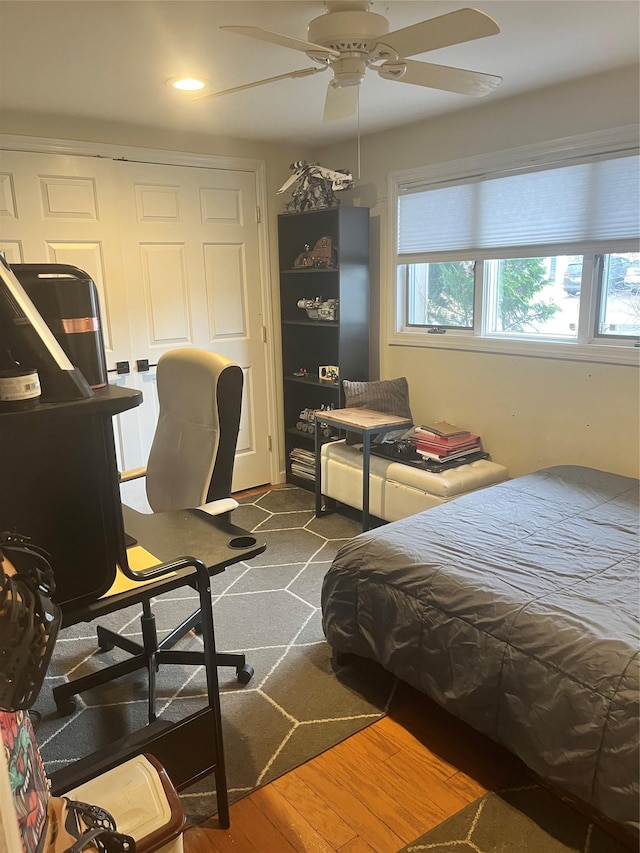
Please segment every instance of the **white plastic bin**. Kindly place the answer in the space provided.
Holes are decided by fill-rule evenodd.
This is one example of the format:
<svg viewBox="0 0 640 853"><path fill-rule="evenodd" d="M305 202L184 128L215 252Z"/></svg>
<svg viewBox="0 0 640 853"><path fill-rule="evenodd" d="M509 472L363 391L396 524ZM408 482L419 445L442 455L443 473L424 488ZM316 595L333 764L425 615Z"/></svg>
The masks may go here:
<svg viewBox="0 0 640 853"><path fill-rule="evenodd" d="M148 755L139 755L82 785L65 793L69 798L100 806L110 812L114 818L119 831L132 836L136 840L137 853L183 853L182 831L184 826L184 813L178 796L165 771L157 760Z"/></svg>

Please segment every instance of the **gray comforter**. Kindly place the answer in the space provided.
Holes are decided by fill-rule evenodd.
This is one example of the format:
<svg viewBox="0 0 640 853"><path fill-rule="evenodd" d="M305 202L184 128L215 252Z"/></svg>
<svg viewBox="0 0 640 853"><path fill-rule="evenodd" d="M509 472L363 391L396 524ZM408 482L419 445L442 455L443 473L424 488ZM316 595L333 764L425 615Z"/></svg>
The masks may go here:
<svg viewBox="0 0 640 853"><path fill-rule="evenodd" d="M324 631L335 650L372 658L520 757L535 773L583 800L634 833L638 832L639 633L638 480L586 468L563 466L541 470L355 537L341 548L324 580L322 598Z"/></svg>

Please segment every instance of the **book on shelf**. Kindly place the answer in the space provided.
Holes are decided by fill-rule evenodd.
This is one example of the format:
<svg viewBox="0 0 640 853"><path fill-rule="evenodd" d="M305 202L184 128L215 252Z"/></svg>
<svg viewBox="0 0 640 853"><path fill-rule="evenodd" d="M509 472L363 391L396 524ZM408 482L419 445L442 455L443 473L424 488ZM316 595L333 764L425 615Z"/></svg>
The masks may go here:
<svg viewBox="0 0 640 853"><path fill-rule="evenodd" d="M290 452L289 457L291 465L291 473L303 479L311 481L315 480L315 453L302 448L293 448Z"/></svg>

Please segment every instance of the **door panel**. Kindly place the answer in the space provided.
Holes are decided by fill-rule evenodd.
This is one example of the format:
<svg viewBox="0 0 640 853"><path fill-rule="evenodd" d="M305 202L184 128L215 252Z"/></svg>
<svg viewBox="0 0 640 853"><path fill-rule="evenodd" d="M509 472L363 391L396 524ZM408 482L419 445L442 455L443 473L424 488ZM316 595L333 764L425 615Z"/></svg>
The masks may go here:
<svg viewBox="0 0 640 853"><path fill-rule="evenodd" d="M111 161L93 158L5 151L0 156L4 189L0 201L0 248L9 248L7 255L9 262L40 263L69 263L86 271L95 281L99 295L107 364L110 368L115 367L115 362L129 359L130 341L125 296L122 281L122 263L119 243L118 200L110 180Z"/></svg>
<svg viewBox="0 0 640 853"><path fill-rule="evenodd" d="M267 428L258 433L253 427L255 411L266 411L266 364L262 331L263 318L260 282L255 176L253 172L116 162L120 198L133 200L121 219L125 278L135 359L145 359L155 365L162 353L178 346L196 346L222 353L237 362L251 379L244 384L242 425L234 474L235 491L270 481ZM150 433L151 422L155 425L157 401L153 400L149 411L140 411L143 436ZM151 403L153 376L152 372L133 380Z"/></svg>

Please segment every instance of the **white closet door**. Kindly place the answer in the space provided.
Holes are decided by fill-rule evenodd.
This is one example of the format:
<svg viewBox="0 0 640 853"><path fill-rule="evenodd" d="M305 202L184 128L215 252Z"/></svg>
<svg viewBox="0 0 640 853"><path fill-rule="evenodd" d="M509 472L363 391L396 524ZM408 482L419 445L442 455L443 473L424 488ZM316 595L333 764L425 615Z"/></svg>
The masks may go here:
<svg viewBox="0 0 640 853"><path fill-rule="evenodd" d="M52 262L73 264L90 274L99 290L108 369L114 370L116 362L129 362L133 371L123 376L110 375L113 382L143 390L143 405L116 418L118 462L122 470L145 464L157 417L154 368L142 373L134 370L137 359L155 364L161 353L179 346L197 346L224 353L242 365L245 376L242 422L235 468L234 491L270 481L268 441L265 348L262 338L263 312L260 281L255 178L251 172L132 163L89 157L2 151L0 158L0 249L5 251L9 262Z"/></svg>
<svg viewBox="0 0 640 853"><path fill-rule="evenodd" d="M121 241L134 363L144 359L154 366L163 352L181 346L195 346L222 353L240 364L245 374L242 417L234 474L234 491L270 481L268 441L265 345L262 340L263 310L261 294L255 180L254 172L115 162L118 190L123 206L121 221ZM157 417L154 369L136 373L134 380L146 399L140 413L143 439L150 439ZM148 446L143 446L143 456L148 455Z"/></svg>

